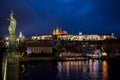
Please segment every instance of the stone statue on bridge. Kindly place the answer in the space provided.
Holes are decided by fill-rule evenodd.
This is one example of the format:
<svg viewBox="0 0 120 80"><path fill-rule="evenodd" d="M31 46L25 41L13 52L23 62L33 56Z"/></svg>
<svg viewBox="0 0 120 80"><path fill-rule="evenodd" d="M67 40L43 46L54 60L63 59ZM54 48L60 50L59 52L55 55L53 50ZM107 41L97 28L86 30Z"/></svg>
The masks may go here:
<svg viewBox="0 0 120 80"><path fill-rule="evenodd" d="M11 11L10 18L7 19L10 21L10 26L9 24L8 30L10 35L15 35L16 24L16 20L13 16L14 12L13 14L13 11Z"/></svg>
<svg viewBox="0 0 120 80"><path fill-rule="evenodd" d="M19 80L19 52L17 50L16 33L15 31L16 29L16 20L13 16L13 15L14 14L12 10L10 16L8 20L10 21L10 23L8 27L9 35L9 40L8 38L9 44L8 49L6 51L4 57L4 59L3 64L4 62L3 69L3 77L4 79L2 80Z"/></svg>
<svg viewBox="0 0 120 80"><path fill-rule="evenodd" d="M12 53L13 52L15 52L17 48L16 35L16 25L17 23L15 18L13 17L14 13L12 10L10 16L8 19L10 22L10 23L8 27L9 36L8 40L9 42L9 46L8 51Z"/></svg>

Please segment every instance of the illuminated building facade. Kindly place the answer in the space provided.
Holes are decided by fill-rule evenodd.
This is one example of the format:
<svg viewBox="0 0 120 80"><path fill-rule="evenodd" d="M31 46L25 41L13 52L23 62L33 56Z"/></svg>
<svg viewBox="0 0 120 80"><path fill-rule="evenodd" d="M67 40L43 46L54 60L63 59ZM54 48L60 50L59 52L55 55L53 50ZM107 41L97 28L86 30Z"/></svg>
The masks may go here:
<svg viewBox="0 0 120 80"><path fill-rule="evenodd" d="M82 41L87 40L85 41L94 40L101 40L110 39L114 39L115 37L113 33L109 34L105 34L101 35L97 34L82 34L82 32L78 32L80 33L78 35L68 34L67 31L62 31L62 29L59 29L57 26L57 28L53 30L53 34L51 35L44 35L36 36L32 36L32 39L35 40L35 39L38 40L50 40L54 39L59 40L57 39L61 40L65 40L78 41Z"/></svg>
<svg viewBox="0 0 120 80"><path fill-rule="evenodd" d="M38 36L33 36L31 37L33 41L34 40L51 40L52 39L52 35L42 35Z"/></svg>
<svg viewBox="0 0 120 80"><path fill-rule="evenodd" d="M27 43L27 47L28 51L27 49L28 54L32 53L35 54L37 53L42 54L40 53L47 54L52 54L53 45L52 47L51 43L47 42L43 42L35 41L37 42L32 41Z"/></svg>

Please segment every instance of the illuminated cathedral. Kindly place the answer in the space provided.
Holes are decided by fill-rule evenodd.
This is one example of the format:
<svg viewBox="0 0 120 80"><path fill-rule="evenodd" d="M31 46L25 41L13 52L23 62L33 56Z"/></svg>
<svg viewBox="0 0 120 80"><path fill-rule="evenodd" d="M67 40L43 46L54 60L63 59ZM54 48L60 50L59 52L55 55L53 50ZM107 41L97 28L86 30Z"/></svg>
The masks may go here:
<svg viewBox="0 0 120 80"><path fill-rule="evenodd" d="M67 31L62 31L62 29L59 29L57 25L57 28L53 30L53 35L67 35L68 34Z"/></svg>

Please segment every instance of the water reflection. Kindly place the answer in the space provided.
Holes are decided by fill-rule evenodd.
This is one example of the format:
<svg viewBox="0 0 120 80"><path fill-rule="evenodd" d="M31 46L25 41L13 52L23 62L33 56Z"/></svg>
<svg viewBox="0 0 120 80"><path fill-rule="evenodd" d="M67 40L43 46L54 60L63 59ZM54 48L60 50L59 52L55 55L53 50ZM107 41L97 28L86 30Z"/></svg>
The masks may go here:
<svg viewBox="0 0 120 80"><path fill-rule="evenodd" d="M19 73L20 77L19 75L19 80L28 80L28 76L26 72L26 68L24 64L21 64L19 67Z"/></svg>
<svg viewBox="0 0 120 80"><path fill-rule="evenodd" d="M107 61L102 61L102 78L103 80L107 80L108 78L108 65Z"/></svg>
<svg viewBox="0 0 120 80"><path fill-rule="evenodd" d="M72 78L76 79L89 80L93 80L100 79L100 73L99 72L101 61L96 60L92 61L94 60L91 60L87 61L72 61L62 62L58 62L58 73L59 71L58 75L59 79L62 80L65 78L67 78L69 80L74 79Z"/></svg>
<svg viewBox="0 0 120 80"><path fill-rule="evenodd" d="M56 62L48 62L32 63L25 64L23 65L22 63L23 70L24 74L28 74L27 75L28 80L50 80L48 79L55 80L107 80L108 78L108 63L107 61L93 60L88 60L86 61L72 61Z"/></svg>

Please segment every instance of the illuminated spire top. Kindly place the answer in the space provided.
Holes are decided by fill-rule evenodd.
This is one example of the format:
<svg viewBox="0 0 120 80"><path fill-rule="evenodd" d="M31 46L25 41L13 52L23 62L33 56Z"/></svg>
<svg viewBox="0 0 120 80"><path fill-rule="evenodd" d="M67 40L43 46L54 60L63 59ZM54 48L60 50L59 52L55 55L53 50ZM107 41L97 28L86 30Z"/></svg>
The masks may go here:
<svg viewBox="0 0 120 80"><path fill-rule="evenodd" d="M59 31L59 29L57 25L56 31Z"/></svg>

